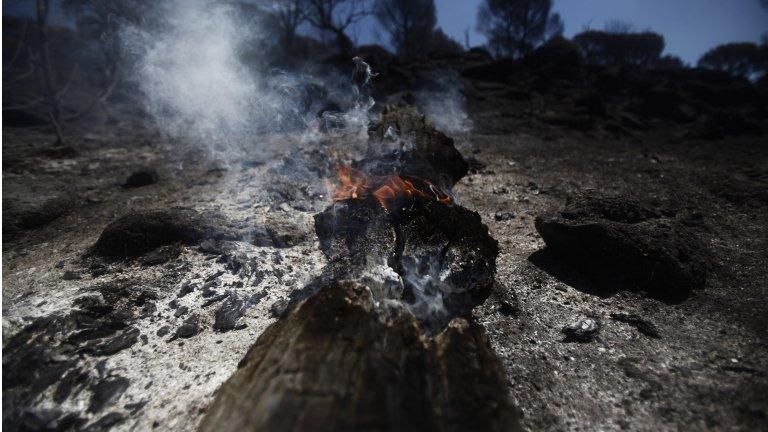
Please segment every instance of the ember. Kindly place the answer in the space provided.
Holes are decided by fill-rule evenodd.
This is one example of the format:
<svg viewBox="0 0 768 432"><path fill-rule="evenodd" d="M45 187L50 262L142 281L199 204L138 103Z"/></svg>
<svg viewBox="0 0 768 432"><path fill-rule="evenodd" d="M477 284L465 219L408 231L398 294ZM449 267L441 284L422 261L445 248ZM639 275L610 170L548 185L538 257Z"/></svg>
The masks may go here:
<svg viewBox="0 0 768 432"><path fill-rule="evenodd" d="M428 180L412 177L405 177L394 173L381 176L369 176L360 170L347 166L340 166L337 171L338 182L332 194L333 201L341 201L347 199L363 199L372 195L388 213L394 208L400 200L418 196L434 199L445 204L453 204L453 199L449 194Z"/></svg>

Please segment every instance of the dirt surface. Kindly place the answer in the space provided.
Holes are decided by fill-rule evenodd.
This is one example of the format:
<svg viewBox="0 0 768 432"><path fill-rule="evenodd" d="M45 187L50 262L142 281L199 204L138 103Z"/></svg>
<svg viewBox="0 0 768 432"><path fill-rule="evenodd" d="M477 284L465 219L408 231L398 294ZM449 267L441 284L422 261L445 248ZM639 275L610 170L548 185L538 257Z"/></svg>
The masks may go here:
<svg viewBox="0 0 768 432"><path fill-rule="evenodd" d="M454 195L462 205L479 213L500 247L496 277L503 287L473 312L507 371L509 391L522 415L523 426L532 430L763 430L768 415L768 321L765 316L768 281L768 143L763 135L706 140L681 139L681 127L651 123L648 131L614 134L601 129L583 131L578 124L533 120L525 112L535 104L506 94L499 104L496 83L468 85L473 133L456 137L473 171L456 185ZM190 430L196 428L219 385L229 377L261 332L285 309L289 295L318 273L325 261L314 232L312 217L329 205L320 169L302 180L290 161L313 159L317 148L296 148L277 139L270 151L224 165L192 146L166 139L135 115L123 114L113 123L67 130L66 148L52 147L52 135L44 128L3 128L3 347L4 407L30 405L31 410L3 411L4 424L21 429L56 425L126 430ZM561 209L570 195L591 190L628 196L666 210L704 243L712 265L704 287L679 303L667 303L621 288L611 295L596 295L571 267L540 255L545 245L534 226L535 216ZM162 210L181 207L218 215L215 220L242 237L170 243L139 258L101 258L92 251L106 225L133 211ZM597 320L601 327L589 342L564 342L563 328L587 316ZM122 312L109 332L90 334L82 314L103 327L102 308ZM139 187L124 187L133 172L155 172ZM618 314L634 315L647 326L633 326ZM61 373L45 382L42 372L52 367ZM66 386L59 381L61 375L73 377ZM640 329L656 328L658 338Z"/></svg>

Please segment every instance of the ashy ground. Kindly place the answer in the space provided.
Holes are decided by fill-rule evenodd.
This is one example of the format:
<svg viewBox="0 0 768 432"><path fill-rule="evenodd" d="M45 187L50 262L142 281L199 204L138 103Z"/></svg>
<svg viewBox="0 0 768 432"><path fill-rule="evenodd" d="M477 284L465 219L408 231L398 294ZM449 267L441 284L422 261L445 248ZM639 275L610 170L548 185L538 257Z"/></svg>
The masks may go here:
<svg viewBox="0 0 768 432"><path fill-rule="evenodd" d="M527 124L495 104L472 101L473 133L460 138L462 152L473 159L474 172L463 179L453 191L463 206L478 211L501 247L497 277L505 289L475 310L508 374L508 388L527 428L534 430L760 430L768 423L768 271L768 143L762 135L706 141L684 140L662 127L626 135L613 135L539 123ZM3 128L3 333L4 425L13 427L70 426L125 430L194 430L218 386L231 375L249 347L285 306L289 293L303 286L324 264L311 219L329 203L322 179L303 162L322 159L322 149L284 149L223 165L213 162L194 148L161 137L138 117L124 116L111 124L68 131L66 147L51 148L51 135L43 129ZM677 305L621 290L610 296L593 294L582 285L536 264L533 256L545 246L534 226L535 216L561 208L573 193L590 190L629 196L667 208L706 244L712 265L705 287ZM218 214L239 238L176 245L130 260L103 260L91 251L107 224L132 211L168 210L179 206ZM597 337L589 342L564 342L563 327L589 315L602 323ZM610 315L635 314L658 329L659 337L652 337ZM157 181L141 187L123 187L130 173L148 169L157 171ZM12 410L23 403L35 408L27 412Z"/></svg>

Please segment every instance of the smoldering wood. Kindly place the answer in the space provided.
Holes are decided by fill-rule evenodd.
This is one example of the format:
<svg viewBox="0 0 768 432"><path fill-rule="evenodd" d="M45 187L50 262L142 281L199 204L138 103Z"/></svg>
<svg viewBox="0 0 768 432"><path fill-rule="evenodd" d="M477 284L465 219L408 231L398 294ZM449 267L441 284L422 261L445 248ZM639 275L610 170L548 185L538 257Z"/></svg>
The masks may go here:
<svg viewBox="0 0 768 432"><path fill-rule="evenodd" d="M520 430L515 409L509 399L501 365L489 346L482 328L461 318L454 319L445 330L433 338L425 337L414 316L403 307L393 305L385 316L377 311L371 291L363 285L352 283L327 285L316 295L296 307L262 334L240 364L237 372L221 387L200 426L200 431L328 431L351 430L390 431L465 431L469 430L510 431Z"/></svg>
<svg viewBox="0 0 768 432"><path fill-rule="evenodd" d="M429 180L437 185L450 188L468 173L469 165L454 145L454 140L443 133L427 122L426 118L414 108L404 105L385 108L380 120L369 127L369 144L374 152L389 141L400 141L401 151L380 155L374 158L367 158L355 164L355 167L374 175L386 175L393 171L400 175L413 176Z"/></svg>
<svg viewBox="0 0 768 432"><path fill-rule="evenodd" d="M321 250L330 259L321 276L293 294L293 304L254 344L236 372L220 389L201 426L201 431L294 430L452 431L469 430L519 430L516 413L508 397L501 366L479 325L472 322L471 309L485 300L493 286L498 245L476 212L424 196L402 196L395 206L385 209L372 195L336 202L314 217ZM397 173L423 173L431 179L452 185L467 173L468 165L449 138L435 129L413 108L401 107L387 110L381 121L372 127L370 145L379 145L392 132L413 142L408 148L367 158L357 163L368 174L382 174L394 168ZM440 308L436 314L431 308L433 299ZM417 287L423 277L431 282Z"/></svg>
<svg viewBox="0 0 768 432"><path fill-rule="evenodd" d="M430 272L434 275L446 275L445 281L452 289L443 297L449 316L469 316L471 309L486 299L494 283L495 261L498 254L498 243L489 235L488 230L477 213L456 205L448 205L425 198L409 198L398 210L390 213L386 212L375 199L359 200L347 200L334 204L315 217L315 228L323 251L331 261L324 275L324 281L339 280L360 280L366 278L375 267L386 264L401 276L412 273ZM413 288L406 280L403 292L398 294L398 298L407 300ZM375 294L392 295L390 288L377 286L372 288ZM428 323L442 328L444 323ZM427 265L434 266L430 269L423 269Z"/></svg>

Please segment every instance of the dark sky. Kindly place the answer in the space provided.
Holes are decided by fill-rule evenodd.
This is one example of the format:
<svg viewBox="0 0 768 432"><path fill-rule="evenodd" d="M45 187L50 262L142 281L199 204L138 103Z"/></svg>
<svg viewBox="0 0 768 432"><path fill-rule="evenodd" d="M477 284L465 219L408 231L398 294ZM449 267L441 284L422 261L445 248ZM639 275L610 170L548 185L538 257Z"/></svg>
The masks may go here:
<svg viewBox="0 0 768 432"><path fill-rule="evenodd" d="M685 62L694 63L708 49L718 44L736 41L759 41L761 34L768 32L768 12L759 6L759 0L555 0L555 9L564 19L566 36L571 36L587 26L601 30L605 22L616 18L631 23L638 30L651 29L664 35L667 43L667 53L679 55ZM438 8L438 24L450 35L463 44L465 31L469 28L471 45L479 45L485 42L483 36L475 32L476 12L481 0L435 0ZM374 43L382 41L373 19L365 19L355 31L359 43ZM17 12L23 8L27 9L35 2L28 0L3 0L3 14Z"/></svg>

